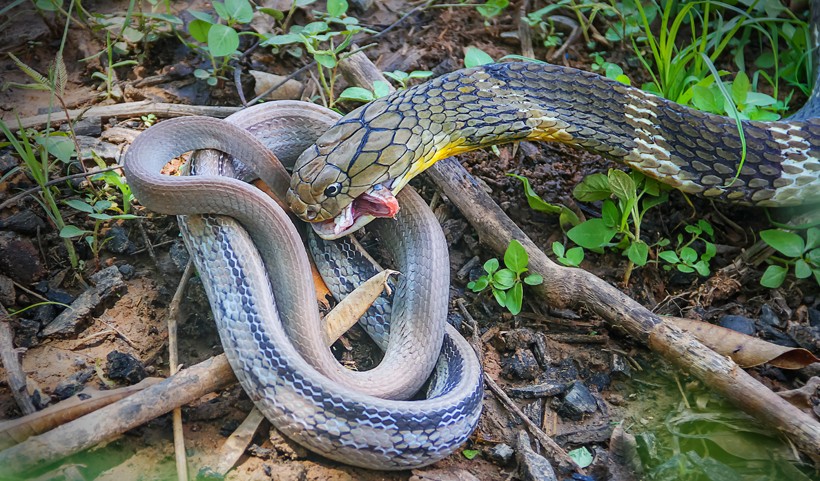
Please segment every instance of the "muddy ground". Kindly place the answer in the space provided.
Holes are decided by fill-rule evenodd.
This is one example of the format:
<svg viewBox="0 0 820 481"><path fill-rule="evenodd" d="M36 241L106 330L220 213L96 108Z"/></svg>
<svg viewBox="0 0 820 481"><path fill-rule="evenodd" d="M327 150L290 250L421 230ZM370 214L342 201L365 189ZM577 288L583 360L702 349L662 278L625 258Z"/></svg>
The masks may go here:
<svg viewBox="0 0 820 481"><path fill-rule="evenodd" d="M54 403L84 387L103 388L132 383L140 377L168 375L166 314L187 259L174 219L137 209L144 219L112 222L104 226L103 235L112 238L96 259L83 241L74 243L85 265L76 273L54 226L31 196L0 212L0 275L3 307L15 311L45 300L69 303L86 290L89 275L115 265L123 282L117 292L69 330L45 335L46 327L63 308L46 304L12 317L15 340L39 408ZM523 313L512 317L487 296L470 293L465 284L480 274L480 263L496 254L483 249L475 233L446 198L438 198L436 211L447 233L451 257L451 321L464 320L455 302L463 299L482 332L485 371L507 391L545 381L576 383L592 398L589 412L570 413L565 393L535 400L515 399L521 409L567 450L585 446L597 456L589 472L592 479L640 479L637 475L619 467L607 450L615 422L634 432L656 429L668 414L684 405L684 395L724 405L700 383L672 368L586 311L555 310L526 295ZM680 315L717 323L729 314L747 319L758 336L797 345L785 328L793 323L816 326L820 299L816 284L791 279L780 289L765 289L756 282L765 264L748 277L709 284L697 276L665 271L655 262L635 271L626 287L621 282L627 259L616 253L588 254L581 267L618 286L633 298L661 314ZM480 427L463 449L431 468L410 472L384 473L346 467L269 438L269 427L263 427L228 479L345 480L470 479L445 477L464 471L486 481L520 479L515 463L495 460L490 452L501 443L512 445L523 424L488 391ZM75 26L69 30L65 56L69 79L64 97L68 108L146 100L199 105L241 105L234 82L226 79L213 88L191 74L206 63L169 34L150 44L139 65L117 68L119 98L102 99L91 73L100 70L101 57L83 61L104 49L104 34ZM505 175L510 171L527 177L546 202L566 204L590 217L597 214L595 205L576 205L571 189L587 175L618 166L602 158L559 145L525 143L459 156L472 174L483 181L501 207L547 252L554 241L566 241L556 218L529 209L520 182ZM477 46L496 58L521 52L517 33L520 2L515 1L499 16L487 21L473 8L427 9L411 16L365 52L384 71L430 70L439 75L461 67L464 47ZM128 480L171 479L175 476L170 415L162 417L99 448L43 469L45 479ZM761 210L706 202L673 192L668 203L647 215L644 230L648 243L679 233L682 225L706 218L715 227L718 252L712 271L731 264L768 224ZM242 421L252 405L238 385L183 407L185 438L192 473L212 462L226 436ZM15 8L3 19L0 47L43 73L55 56L64 23L59 14L39 14L27 6ZM180 328L180 359L189 366L222 352L202 286L195 278L187 289ZM131 137L146 126L140 117L112 117L85 126L82 135L105 142L97 147L108 164L117 162ZM250 68L288 76L305 61L258 48L238 61L246 98L254 96ZM7 123L44 112L49 106L49 92L10 89L0 92L0 112ZM20 162L7 147L0 151L0 203L35 184L24 173L11 171ZM387 0L353 12L366 26L379 30L399 19L412 5ZM817 370L815 365L795 373L765 366L751 372L777 391L800 385ZM598 47L636 79L642 77L629 46ZM589 70L591 52L580 40L556 62ZM0 421L20 416L0 369ZM83 179L56 185L59 199L82 198L89 187ZM88 11L111 15L124 12L128 2L82 2ZM194 0L173 3L173 11L185 21L192 20L187 8L209 10L207 3ZM0 60L3 81L28 81L5 54ZM112 372L112 351L128 355L123 380ZM334 346L338 356L368 366L360 351L347 352L346 343ZM438 196L431 182L422 177L413 182L428 200ZM295 12L293 23L311 22L310 8L321 8L322 2ZM65 207L67 221L93 227L78 212ZM307 100L317 93L309 76L299 76ZM535 55L542 60L553 51L535 40ZM531 336L542 336L547 352L535 353ZM57 166L54 177L77 172L76 166ZM475 256L481 261L461 277L457 273ZM817 338L799 342L819 355ZM348 333L348 341L364 341L361 331Z"/></svg>

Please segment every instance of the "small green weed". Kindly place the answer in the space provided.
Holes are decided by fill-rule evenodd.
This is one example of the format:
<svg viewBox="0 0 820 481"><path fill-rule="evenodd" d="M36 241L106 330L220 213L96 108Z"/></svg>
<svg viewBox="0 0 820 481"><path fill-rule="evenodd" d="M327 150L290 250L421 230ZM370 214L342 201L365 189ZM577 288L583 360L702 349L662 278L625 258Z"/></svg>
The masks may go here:
<svg viewBox="0 0 820 481"><path fill-rule="evenodd" d="M592 54L593 63L591 66L591 70L600 72L608 78L615 80L627 85L631 85L631 81L619 65L604 60L601 54L596 52Z"/></svg>
<svg viewBox="0 0 820 481"><path fill-rule="evenodd" d="M688 273L696 272L700 275L705 277L710 275L710 262L717 252L714 242L714 230L708 221L701 219L694 225L685 225L685 231L691 235L685 243L683 234L677 234L677 247L673 250L665 250L658 252L658 257L668 263L662 267L668 271L675 267L679 272ZM701 254L691 246L697 241L703 242L705 252ZM666 247L672 243L669 239L663 239L656 244L660 248Z"/></svg>
<svg viewBox="0 0 820 481"><path fill-rule="evenodd" d="M390 85L383 81L375 81L373 87L373 91L360 87L348 87L341 93L337 99L339 101L369 102L387 95L390 93Z"/></svg>
<svg viewBox="0 0 820 481"><path fill-rule="evenodd" d="M470 68L493 63L495 62L491 56L479 48L470 46L465 49L465 53L464 64L466 68Z"/></svg>
<svg viewBox="0 0 820 481"><path fill-rule="evenodd" d="M432 76L434 72L428 71L423 71L415 70L409 73L399 70L395 70L391 72L384 72L385 76L399 83L400 89L406 89L410 81L414 79L424 79Z"/></svg>
<svg viewBox="0 0 820 481"><path fill-rule="evenodd" d="M468 283L467 287L475 292L481 292L489 287L494 297L500 306L505 307L514 315L520 313L523 301L523 284L538 285L544 281L540 274L532 274L522 277L527 272L529 259L526 251L517 240L512 240L504 254L504 260L505 268L500 268L499 261L495 258L488 260L483 267L487 274L480 277L476 280Z"/></svg>
<svg viewBox="0 0 820 481"><path fill-rule="evenodd" d="M543 200L532 188L529 181L526 177L511 173L507 173L508 176L516 178L522 182L526 199L530 208L536 211L548 214L555 214L559 215L559 224L564 231L580 224L582 222L573 211L564 205L557 205L551 204Z"/></svg>
<svg viewBox="0 0 820 481"><path fill-rule="evenodd" d="M771 288L777 288L783 284L791 266L793 266L795 278L804 279L813 276L820 286L820 228L812 227L807 229L805 239L796 233L777 229L765 230L760 233L761 237L768 245L786 257L773 256L769 258L773 263L765 271L760 281L761 285Z"/></svg>
<svg viewBox="0 0 820 481"><path fill-rule="evenodd" d="M139 64L134 60L122 60L115 63L113 58L114 50L110 33L106 31L106 48L102 53L107 52L107 65L104 72L93 72L91 77L103 81L102 86L105 90L105 98L109 99L114 98L118 99L122 96L121 91L115 90L116 72L117 68L125 66Z"/></svg>
<svg viewBox="0 0 820 481"><path fill-rule="evenodd" d="M225 0L225 2L213 2L213 7L217 14L216 20L210 13L188 10L196 18L188 24L188 33L197 43L185 43L190 47L203 53L210 61L212 68L208 69L195 69L194 74L197 78L206 80L209 85L216 85L229 66L229 62L238 54L237 50L240 43L240 35L257 35L251 32L238 32L236 28L251 22L254 14L253 8L248 0Z"/></svg>
<svg viewBox="0 0 820 481"><path fill-rule="evenodd" d="M567 232L567 236L576 244L584 248L599 252L608 247L614 247L624 252L629 260L623 281L627 285L634 265L643 266L648 262L649 245L641 239L641 222L647 211L652 207L666 202L668 198L667 187L635 170L628 174L620 170L612 169L606 174L594 174L586 177L574 190L573 194L578 200L586 202L602 201L602 217L590 219L574 227ZM620 237L617 242L612 242L616 237Z"/></svg>
<svg viewBox="0 0 820 481"><path fill-rule="evenodd" d="M564 245L556 241L551 246L553 252L560 263L566 266L573 267L579 267L585 256L583 248L577 246L566 250Z"/></svg>

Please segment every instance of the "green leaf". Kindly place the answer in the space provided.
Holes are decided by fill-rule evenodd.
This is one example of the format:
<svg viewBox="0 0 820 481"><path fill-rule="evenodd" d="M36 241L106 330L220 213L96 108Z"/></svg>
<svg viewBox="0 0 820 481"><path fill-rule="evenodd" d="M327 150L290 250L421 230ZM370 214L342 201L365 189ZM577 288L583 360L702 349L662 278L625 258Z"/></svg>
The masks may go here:
<svg viewBox="0 0 820 481"><path fill-rule="evenodd" d="M774 288L780 287L784 281L788 272L786 268L776 265L770 265L764 273L759 283L765 287Z"/></svg>
<svg viewBox="0 0 820 481"><path fill-rule="evenodd" d="M373 84L373 92L375 98L380 98L386 96L390 94L390 86L387 82L381 81L375 81Z"/></svg>
<svg viewBox="0 0 820 481"><path fill-rule="evenodd" d="M294 4L298 7L301 7L313 4L317 0L294 0Z"/></svg>
<svg viewBox="0 0 820 481"><path fill-rule="evenodd" d="M69 163L75 152L75 145L73 141L67 137L63 136L55 136L38 136L36 139L37 143L44 146L48 153L64 163Z"/></svg>
<svg viewBox="0 0 820 481"><path fill-rule="evenodd" d="M683 247L680 252L681 261L687 264L693 264L697 261L698 255L694 249L690 247Z"/></svg>
<svg viewBox="0 0 820 481"><path fill-rule="evenodd" d="M587 249L598 249L607 245L617 233L617 230L605 225L603 220L598 218L588 220L574 227L567 232L567 236L576 244Z"/></svg>
<svg viewBox="0 0 820 481"><path fill-rule="evenodd" d="M327 0L327 12L330 16L335 17L340 17L345 14L348 8L348 2L345 0Z"/></svg>
<svg viewBox="0 0 820 481"><path fill-rule="evenodd" d="M526 177L511 173L507 173L508 176L516 178L522 182L525 194L529 207L537 211L552 214L557 214L561 212L561 208L544 201L540 196L538 196L532 188L529 181Z"/></svg>
<svg viewBox="0 0 820 481"><path fill-rule="evenodd" d="M89 217L94 219L97 220L110 220L114 217L108 214L98 212L96 213L89 214Z"/></svg>
<svg viewBox="0 0 820 481"><path fill-rule="evenodd" d="M620 170L613 169L609 171L608 176L607 176L610 189L615 196L622 201L626 202L636 197L636 185L633 179L626 173Z"/></svg>
<svg viewBox="0 0 820 481"><path fill-rule="evenodd" d="M434 72L430 71L423 71L415 70L411 72L410 71L409 78L414 79L419 79L428 78L432 76Z"/></svg>
<svg viewBox="0 0 820 481"><path fill-rule="evenodd" d="M251 22L253 18L253 8L248 0L225 0L224 5L229 17L240 23L246 24Z"/></svg>
<svg viewBox="0 0 820 481"><path fill-rule="evenodd" d="M543 277L539 274L535 273L537 274L531 274L527 276L523 279L523 282L528 285L534 286L539 285L543 283Z"/></svg>
<svg viewBox="0 0 820 481"><path fill-rule="evenodd" d="M806 237L806 244L805 249L806 251L814 249L820 246L820 228L812 227L807 230Z"/></svg>
<svg viewBox="0 0 820 481"><path fill-rule="evenodd" d="M585 177L582 182L575 187L573 191L575 198L581 201L588 202L596 201L606 199L610 197L612 193L609 186L609 181L606 175L601 173L597 173Z"/></svg>
<svg viewBox="0 0 820 481"><path fill-rule="evenodd" d="M60 233L60 237L65 238L71 238L78 237L83 235L88 232L73 225L66 225L61 229Z"/></svg>
<svg viewBox="0 0 820 481"><path fill-rule="evenodd" d="M296 43L300 43L305 39L302 35L294 33L290 33L282 35L276 35L269 38L262 43L262 46L274 45L278 46L282 45L286 45Z"/></svg>
<svg viewBox="0 0 820 481"><path fill-rule="evenodd" d="M736 104L746 104L747 95L750 89L750 82L748 77L745 72L741 71L736 76L732 84L731 94L733 99Z"/></svg>
<svg viewBox="0 0 820 481"><path fill-rule="evenodd" d="M213 17L208 13L195 10L187 10L194 18L205 22L211 24L215 23Z"/></svg>
<svg viewBox="0 0 820 481"><path fill-rule="evenodd" d="M658 253L658 257L671 264L676 264L680 263L680 259L675 251L663 251Z"/></svg>
<svg viewBox="0 0 820 481"><path fill-rule="evenodd" d="M330 30L328 23L321 21L318 21L309 23L303 27L301 33L307 36L311 36L319 34L326 32Z"/></svg>
<svg viewBox="0 0 820 481"><path fill-rule="evenodd" d="M314 54L314 59L321 65L327 68L334 68L337 64L336 58L332 55L326 54Z"/></svg>
<svg viewBox="0 0 820 481"><path fill-rule="evenodd" d="M800 257L804 251L805 244L802 238L798 234L775 229L760 232L761 238L770 246L776 250L789 257Z"/></svg>
<svg viewBox="0 0 820 481"><path fill-rule="evenodd" d="M677 264L676 267L680 272L686 273L690 273L694 272L694 268L691 267L684 264Z"/></svg>
<svg viewBox="0 0 820 481"><path fill-rule="evenodd" d="M708 112L722 114L723 112L718 110L717 103L715 99L715 96L710 89L699 85L695 85L692 90L693 94L692 100L693 104L697 109Z"/></svg>
<svg viewBox="0 0 820 481"><path fill-rule="evenodd" d="M816 248L806 253L806 258L808 262L816 266L820 267L820 248Z"/></svg>
<svg viewBox="0 0 820 481"><path fill-rule="evenodd" d="M520 313L522 307L523 301L523 285L520 283L516 283L512 288L507 295L506 300L506 306L511 314L516 315Z"/></svg>
<svg viewBox="0 0 820 481"><path fill-rule="evenodd" d="M505 291L498 290L493 288L492 292L497 302L501 307L505 307L506 305L506 301L507 295Z"/></svg>
<svg viewBox="0 0 820 481"><path fill-rule="evenodd" d="M555 255L559 257L563 257L565 252L565 247L560 243L556 241L552 243L552 250Z"/></svg>
<svg viewBox="0 0 820 481"><path fill-rule="evenodd" d="M279 22L285 18L285 14L281 11L273 8L260 7L256 10L270 16Z"/></svg>
<svg viewBox="0 0 820 481"><path fill-rule="evenodd" d="M226 8L224 3L215 1L212 4L212 5L218 16L222 19L227 21L231 18Z"/></svg>
<svg viewBox="0 0 820 481"><path fill-rule="evenodd" d="M637 240L632 242L627 250L627 257L634 263L639 266L643 266L646 265L649 250L649 246L645 242L641 240Z"/></svg>
<svg viewBox="0 0 820 481"><path fill-rule="evenodd" d="M500 264L497 258L492 258L490 259L484 263L483 267L485 271L489 274L491 274L497 271L499 267Z"/></svg>
<svg viewBox="0 0 820 481"><path fill-rule="evenodd" d="M237 32L233 28L219 24L213 24L207 34L207 41L211 54L217 57L223 57L233 54L239 46L239 37Z"/></svg>
<svg viewBox="0 0 820 481"><path fill-rule="evenodd" d="M374 100L374 96L372 92L366 89L359 87L348 87L342 92L338 98L338 100L356 101L364 102L368 102Z"/></svg>
<svg viewBox="0 0 820 481"><path fill-rule="evenodd" d="M582 247L574 247L569 249L566 254L566 258L572 266L579 266L584 258L584 251Z"/></svg>
<svg viewBox="0 0 820 481"><path fill-rule="evenodd" d="M92 206L85 202L80 200L73 199L65 201L65 204L73 208L82 212L89 213L94 213L95 211Z"/></svg>
<svg viewBox="0 0 820 481"><path fill-rule="evenodd" d="M480 292L486 288L489 284L489 278L486 276L481 276L475 281L468 283L468 287L475 292Z"/></svg>
<svg viewBox="0 0 820 481"><path fill-rule="evenodd" d="M798 279L802 279L807 278L811 275L811 269L809 265L802 259L798 259L795 263L794 268L795 275Z"/></svg>
<svg viewBox="0 0 820 481"><path fill-rule="evenodd" d="M487 0L484 5L477 5L476 9L483 17L487 18L491 18L500 14L503 9L509 5L509 0Z"/></svg>
<svg viewBox="0 0 820 481"><path fill-rule="evenodd" d="M462 451L463 456L467 459L470 460L474 459L480 452L479 450L470 449L466 449Z"/></svg>
<svg viewBox="0 0 820 481"><path fill-rule="evenodd" d="M567 453L572 460L582 469L587 467L591 465L593 461L593 456L587 448L582 446L582 447L572 450Z"/></svg>
<svg viewBox="0 0 820 481"><path fill-rule="evenodd" d="M512 239L504 255L504 262L506 266L517 274L520 274L526 271L529 259L526 251L519 241Z"/></svg>
<svg viewBox="0 0 820 481"><path fill-rule="evenodd" d="M693 265L694 269L703 277L709 276L710 272L709 265L707 261L701 259Z"/></svg>
<svg viewBox="0 0 820 481"><path fill-rule="evenodd" d="M494 61L491 56L482 50L475 47L467 47L465 50L465 57L464 61L465 67L469 68L476 67L482 65L493 63Z"/></svg>
<svg viewBox="0 0 820 481"><path fill-rule="evenodd" d="M199 79L206 79L210 78L210 73L207 71L203 69L195 69L194 74L195 77Z"/></svg>
<svg viewBox="0 0 820 481"><path fill-rule="evenodd" d="M608 199L603 202L602 208L602 219L607 227L612 228L616 228L620 225L621 219L621 212L613 201Z"/></svg>
<svg viewBox="0 0 820 481"><path fill-rule="evenodd" d="M494 287L498 289L505 290L510 289L515 284L516 276L512 270L508 269L500 269L492 275L492 283Z"/></svg>

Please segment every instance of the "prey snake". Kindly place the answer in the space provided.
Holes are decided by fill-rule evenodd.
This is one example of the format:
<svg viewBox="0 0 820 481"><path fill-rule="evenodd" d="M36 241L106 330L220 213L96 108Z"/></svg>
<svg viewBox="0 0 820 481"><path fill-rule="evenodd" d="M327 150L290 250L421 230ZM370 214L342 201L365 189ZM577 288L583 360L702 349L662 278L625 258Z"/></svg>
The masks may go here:
<svg viewBox="0 0 820 481"><path fill-rule="evenodd" d="M138 137L126 154L125 173L136 196L147 208L161 213L182 215L181 226L207 291L227 356L245 390L268 419L286 435L317 453L349 464L378 469L403 469L427 465L450 454L472 433L480 414L482 394L481 368L472 349L453 327L444 327L449 278L446 248L436 221L414 191L402 189L411 178L443 157L489 145L526 139L566 142L611 157L690 193L765 206L780 206L817 201L820 194L820 122L817 118L817 94L795 117L776 123L744 122L748 149L746 164L735 178L739 143L733 121L694 111L592 74L557 66L514 62L458 71L366 105L343 117L308 103L277 102L247 109L226 122L204 118L173 119L154 126ZM307 259L299 234L283 209L256 189L232 177L259 176L299 216L311 222L320 237L337 238L381 216L395 216L395 221L379 220L374 227L394 256L402 275L388 341L382 321L372 321L368 330L387 351L382 365L371 371L356 374L340 367L323 344ZM168 177L159 172L175 156L196 149L217 149L241 161L236 170L224 163L203 162L195 177ZM407 400L421 388L430 370L434 371L426 400ZM288 164L297 160L292 180L269 151ZM336 252L351 250L343 242ZM324 254L327 261L339 254Z"/></svg>

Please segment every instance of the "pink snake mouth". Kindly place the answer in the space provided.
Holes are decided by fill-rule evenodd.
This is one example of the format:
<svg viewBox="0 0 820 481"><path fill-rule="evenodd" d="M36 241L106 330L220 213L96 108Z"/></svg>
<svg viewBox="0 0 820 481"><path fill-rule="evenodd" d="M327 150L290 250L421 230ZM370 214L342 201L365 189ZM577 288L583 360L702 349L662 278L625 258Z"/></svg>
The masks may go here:
<svg viewBox="0 0 820 481"><path fill-rule="evenodd" d="M374 218L395 218L400 208L396 198L389 188L379 184L355 198L353 202L346 206L339 215L332 219L317 223L311 224L315 232L324 239L335 239L353 232L368 223Z"/></svg>

